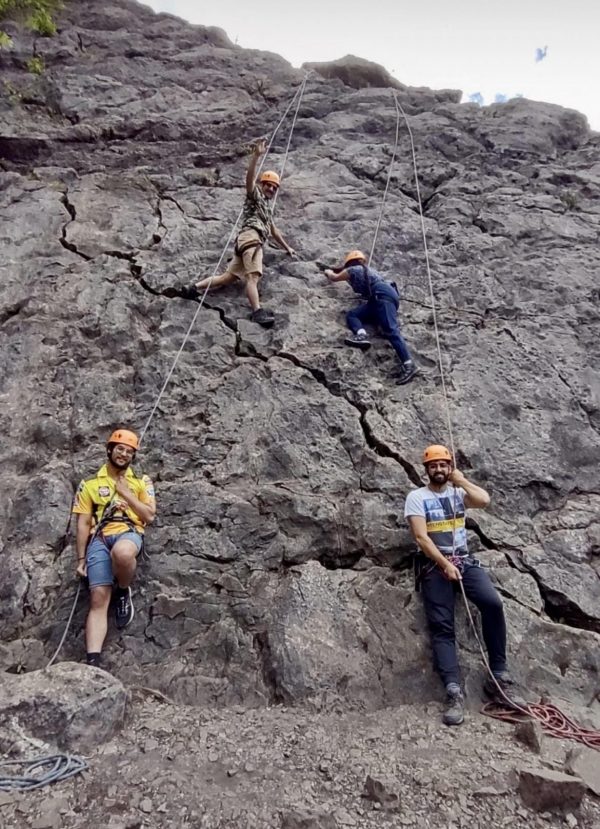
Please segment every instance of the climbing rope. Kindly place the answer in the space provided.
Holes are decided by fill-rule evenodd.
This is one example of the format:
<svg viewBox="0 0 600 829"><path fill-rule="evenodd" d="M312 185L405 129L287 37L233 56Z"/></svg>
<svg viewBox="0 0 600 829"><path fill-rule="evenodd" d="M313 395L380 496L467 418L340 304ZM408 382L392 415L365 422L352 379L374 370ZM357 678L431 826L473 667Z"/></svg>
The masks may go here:
<svg viewBox="0 0 600 829"><path fill-rule="evenodd" d="M308 77L308 73L306 73L299 89L296 94L297 96L297 103L289 133L283 161L280 173L280 181L283 180L284 175L292 139L298 116L299 110L303 97ZM277 189L273 201L272 212L274 212L279 193L279 189ZM286 112L289 111L290 106Z"/></svg>
<svg viewBox="0 0 600 829"><path fill-rule="evenodd" d="M535 703L522 706L515 703L503 689L491 670L485 649L480 639L461 578L459 584L468 620L478 645L482 661L488 674L501 697L507 705L506 709L493 704L486 704L481 711L486 715L508 722L520 722L523 717L537 720L546 732L556 737L578 741L592 748L600 748L600 732L582 727L568 717L554 705L549 703ZM412 131L407 117L394 91L394 98L398 112L404 117L410 140L416 190L421 226L426 267L428 279L439 367L445 408L451 455L455 460L455 450L449 400L443 364L440 338L433 282L431 271L418 174L418 168ZM453 545L451 561L456 561L455 551L456 491L455 487L453 526Z"/></svg>
<svg viewBox="0 0 600 829"><path fill-rule="evenodd" d="M81 590L82 581L79 579L77 588L69 616L60 641L52 657L46 667L48 668L52 666L62 648L71 624L78 601Z"/></svg>
<svg viewBox="0 0 600 829"><path fill-rule="evenodd" d="M40 788L49 784L66 780L75 775L87 770L88 766L84 759L76 756L60 754L39 757L34 760L10 760L0 762L0 792L29 791ZM21 767L21 774L4 774L1 769L15 767Z"/></svg>
<svg viewBox="0 0 600 829"><path fill-rule="evenodd" d="M473 631L480 652L481 658L489 676L494 683L499 693L506 703L507 709L490 702L482 707L482 713L505 722L515 723L523 721L524 718L537 720L545 732L555 737L580 742L591 748L600 749L600 731L584 728L565 715L558 707L550 703L545 702L526 704L522 706L515 703L505 692L492 672L467 599L462 579L459 583L468 620Z"/></svg>
<svg viewBox="0 0 600 829"><path fill-rule="evenodd" d="M368 259L367 265L370 266L374 252L384 212L385 205L391 181L391 178L396 156L399 139L400 117L400 112L394 92L394 98L396 105L396 116L395 139L391 160L389 165L387 178L382 199L373 239Z"/></svg>
<svg viewBox="0 0 600 829"><path fill-rule="evenodd" d="M534 703L527 706L527 719L533 718L539 722L543 730L552 736L562 739L567 739L579 742L590 748L600 750L600 731L584 728L572 720L553 704L549 703ZM482 712L486 715L504 722L513 723L523 722L524 718L515 711L497 707L490 703L483 707Z"/></svg>
<svg viewBox="0 0 600 829"><path fill-rule="evenodd" d="M139 437L140 446L173 374L179 359L188 340L214 278L218 273L227 250L234 236L238 224L243 212L243 206L238 213L218 261L211 275L210 280L202 295L180 346L171 365L154 404ZM295 110L283 160L280 178L282 179L290 149L293 132L295 127L301 102L303 97L308 77L308 72L291 99L272 133L267 145L267 149L257 169L257 174L260 172L277 134L291 109L296 104ZM81 590L81 579L78 585L69 616L58 647L46 667L50 667L55 661L61 650L71 625Z"/></svg>
<svg viewBox="0 0 600 829"><path fill-rule="evenodd" d="M420 220L426 268L428 280L438 361L442 388L445 404L447 425L451 454L455 459L455 451L453 431L450 415L450 407L442 356L441 344L433 282L431 271L425 224L420 190L417 160L413 136L409 121L403 108L398 100L397 93L393 92L397 109L403 116L407 129L410 141L416 191Z"/></svg>
<svg viewBox="0 0 600 829"><path fill-rule="evenodd" d="M228 248L235 234L236 229L243 212L242 206L231 229L218 261L203 292L179 349L175 356L154 404L139 437L140 446L168 385L185 346L187 342L210 289L212 281L218 273ZM298 101L284 157L282 168L282 174L286 163L299 108L304 92L307 80L306 75L285 110L271 135L266 151L257 170L258 175L271 148L276 135L296 100Z"/></svg>

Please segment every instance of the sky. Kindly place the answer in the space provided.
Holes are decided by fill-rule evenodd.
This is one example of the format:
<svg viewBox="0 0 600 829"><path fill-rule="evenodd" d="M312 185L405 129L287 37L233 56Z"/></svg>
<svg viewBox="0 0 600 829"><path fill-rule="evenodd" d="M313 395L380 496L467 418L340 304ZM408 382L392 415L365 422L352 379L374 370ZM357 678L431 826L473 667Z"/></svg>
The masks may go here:
<svg viewBox="0 0 600 829"><path fill-rule="evenodd" d="M221 27L240 46L277 52L298 68L305 61L330 61L351 53L381 64L404 85L462 89L464 99L486 104L517 96L556 103L585 113L592 129L600 131L600 96L596 90L600 75L600 0L408 0L240 0L144 0L155 10L169 12L197 24Z"/></svg>

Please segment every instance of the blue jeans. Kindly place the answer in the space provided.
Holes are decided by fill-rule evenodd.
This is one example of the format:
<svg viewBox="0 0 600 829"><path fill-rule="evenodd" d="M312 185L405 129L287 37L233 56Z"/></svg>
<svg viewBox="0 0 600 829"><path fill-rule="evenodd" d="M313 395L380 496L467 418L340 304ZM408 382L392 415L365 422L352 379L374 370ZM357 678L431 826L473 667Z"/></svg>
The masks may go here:
<svg viewBox="0 0 600 829"><path fill-rule="evenodd" d="M373 295L367 302L352 309L347 314L346 319L348 327L355 333L361 328L369 324L378 326L383 334L390 342L403 363L411 360L411 355L400 331L397 315L399 306L399 295L396 289L389 283L382 281L376 285Z"/></svg>
<svg viewBox="0 0 600 829"><path fill-rule="evenodd" d="M459 671L456 648L454 614L456 594L460 592L460 586L455 582L446 579L438 566L428 567L422 578L421 589L431 637L435 666L445 686L451 683L460 683ZM480 610L483 635L489 658L490 667L494 675L506 669L506 627L502 601L487 572L466 558L462 574L463 584L467 598Z"/></svg>
<svg viewBox="0 0 600 829"><path fill-rule="evenodd" d="M113 584L112 560L110 552L116 541L125 540L133 542L137 546L138 554L142 546L143 538L139 533L129 531L106 536L98 535L89 543L86 553L87 577L90 588Z"/></svg>

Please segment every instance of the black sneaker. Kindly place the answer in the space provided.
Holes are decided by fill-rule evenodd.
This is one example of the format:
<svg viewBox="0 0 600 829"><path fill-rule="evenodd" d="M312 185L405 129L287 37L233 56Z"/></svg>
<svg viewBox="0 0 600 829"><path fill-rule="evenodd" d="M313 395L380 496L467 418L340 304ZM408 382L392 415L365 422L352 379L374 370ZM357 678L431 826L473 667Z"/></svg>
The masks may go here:
<svg viewBox="0 0 600 829"><path fill-rule="evenodd" d="M88 652L86 655L86 664L89 666L100 667L101 655L99 652Z"/></svg>
<svg viewBox="0 0 600 829"><path fill-rule="evenodd" d="M396 383L400 385L409 383L415 376L418 372L416 365L411 361L402 364L396 376Z"/></svg>
<svg viewBox="0 0 600 829"><path fill-rule="evenodd" d="M495 675L496 683L488 676L484 682L483 689L486 696L494 703L507 707L527 708L527 703L519 691L518 687L507 671Z"/></svg>
<svg viewBox="0 0 600 829"><path fill-rule="evenodd" d="M260 325L265 328L269 328L273 326L274 322L274 315L269 311L263 308L260 308L253 312L252 313L250 319L254 322Z"/></svg>
<svg viewBox="0 0 600 829"><path fill-rule="evenodd" d="M362 333L349 336L345 338L345 343L350 346L366 350L370 348L371 344L366 333Z"/></svg>
<svg viewBox="0 0 600 829"><path fill-rule="evenodd" d="M464 720L464 698L462 692L459 687L458 691L451 691L447 692L446 705L442 719L443 723L450 726L456 726L462 724Z"/></svg>
<svg viewBox="0 0 600 829"><path fill-rule="evenodd" d="M174 288L175 292L174 296L178 296L185 299L193 300L197 300L200 296L200 292L198 288L194 285L190 286L184 286L178 290ZM163 291L163 295L168 296L165 291L169 290L168 288Z"/></svg>
<svg viewBox="0 0 600 829"><path fill-rule="evenodd" d="M123 590L119 589L117 594L116 611L116 625L118 629L123 629L131 623L134 617L134 608L131 595L131 588L129 587Z"/></svg>

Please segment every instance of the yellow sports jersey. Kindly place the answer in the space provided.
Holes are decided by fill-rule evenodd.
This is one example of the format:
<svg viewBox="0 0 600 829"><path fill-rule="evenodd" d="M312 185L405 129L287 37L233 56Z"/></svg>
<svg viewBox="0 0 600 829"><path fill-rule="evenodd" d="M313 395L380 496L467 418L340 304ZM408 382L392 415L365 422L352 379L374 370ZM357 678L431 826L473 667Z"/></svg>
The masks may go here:
<svg viewBox="0 0 600 829"><path fill-rule="evenodd" d="M140 518L116 492L116 481L108 475L106 463L100 469L95 477L81 481L76 494L72 513L92 515L93 519L92 531L102 519L107 507L114 508L114 520L104 525L101 532L105 535L119 534L131 530L131 526L123 521L119 522L119 516L126 516L132 521L136 532L144 534L144 524ZM153 483L148 476L144 475L140 478L136 477L132 469L128 468L125 474L125 478L129 488L141 502L153 507L155 503L155 495Z"/></svg>

